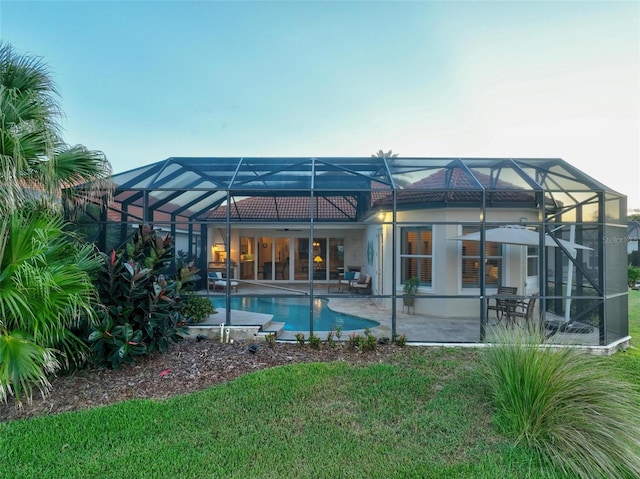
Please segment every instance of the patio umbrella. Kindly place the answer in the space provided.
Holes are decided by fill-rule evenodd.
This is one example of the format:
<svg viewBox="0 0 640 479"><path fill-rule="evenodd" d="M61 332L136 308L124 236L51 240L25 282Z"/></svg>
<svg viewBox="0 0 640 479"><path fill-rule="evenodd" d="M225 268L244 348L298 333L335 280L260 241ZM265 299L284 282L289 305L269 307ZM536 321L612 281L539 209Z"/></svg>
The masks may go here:
<svg viewBox="0 0 640 479"><path fill-rule="evenodd" d="M485 230L485 242L492 242L527 246L539 246L539 233L522 226L516 225L509 225ZM468 234L456 236L449 239L463 241L480 241L480 231ZM578 244L574 242L558 239L563 246L570 251L576 249L592 250L592 248ZM554 247L558 246L555 240L547 233L545 236L545 246Z"/></svg>
<svg viewBox="0 0 640 479"><path fill-rule="evenodd" d="M517 225L508 225L485 230L485 242L491 242L529 246L539 246L540 239L539 232L531 230L523 226ZM571 241L564 240L557 238L557 240L563 247L567 249L571 256L575 258L575 250L579 249L588 250L594 249ZM464 241L480 241L480 231L468 234L456 236L449 239ZM552 247L557 247L558 243L547 233L545 235L545 246ZM573 269L569 267L567 277L567 287L570 292L573 278ZM571 298L566 299L565 316L565 321L569 322L570 306ZM573 226L570 232L572 240L575 233Z"/></svg>

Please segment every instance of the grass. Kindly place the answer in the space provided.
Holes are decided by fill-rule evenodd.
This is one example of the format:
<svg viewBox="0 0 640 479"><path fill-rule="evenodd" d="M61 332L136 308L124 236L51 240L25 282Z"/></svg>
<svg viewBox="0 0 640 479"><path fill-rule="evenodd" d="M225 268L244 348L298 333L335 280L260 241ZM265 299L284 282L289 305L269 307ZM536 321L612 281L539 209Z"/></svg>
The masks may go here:
<svg viewBox="0 0 640 479"><path fill-rule="evenodd" d="M230 383L193 394L164 401L132 401L91 410L0 424L0 448L3 452L0 477L95 478L129 477L186 478L335 478L414 478L534 478L564 477L558 470L541 462L534 450L500 432L490 392L485 382L485 368L480 364L481 351L465 350L405 348L390 362L368 366L353 366L343 363L289 365L246 375ZM634 348L605 360L609 365L636 385L640 385L640 351ZM640 339L640 292L632 291L629 299L631 334Z"/></svg>
<svg viewBox="0 0 640 479"><path fill-rule="evenodd" d="M487 367L487 382L495 400L497 424L519 443L523 443L570 476L588 479L599 477L615 478L640 477L640 425L636 413L639 401L631 386L610 374L608 364L602 360L569 347L538 348L540 334L517 331L509 331L498 336L498 344L486 349L483 359Z"/></svg>
<svg viewBox="0 0 640 479"><path fill-rule="evenodd" d="M406 348L393 362L362 367L342 363L291 365L246 375L230 383L198 393L161 402L132 401L98 409L0 424L0 447L3 452L2 466L15 478L26 477L70 478L151 477L323 478L400 477L446 478L545 477L533 454L512 445L492 427L492 410L478 370L476 351Z"/></svg>

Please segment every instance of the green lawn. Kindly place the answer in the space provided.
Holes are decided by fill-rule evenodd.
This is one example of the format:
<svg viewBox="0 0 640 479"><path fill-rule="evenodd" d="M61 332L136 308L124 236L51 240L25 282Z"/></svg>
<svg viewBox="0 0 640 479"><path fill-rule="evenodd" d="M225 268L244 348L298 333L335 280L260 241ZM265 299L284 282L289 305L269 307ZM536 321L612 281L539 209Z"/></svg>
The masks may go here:
<svg viewBox="0 0 640 479"><path fill-rule="evenodd" d="M626 352L614 355L612 361L620 370L620 376L636 385L640 390L640 291L631 290L629 293L629 333L632 337L631 346Z"/></svg>
<svg viewBox="0 0 640 479"><path fill-rule="evenodd" d="M631 341L638 349L635 354L640 354L640 291L632 290L629 293L629 323L630 335L635 339Z"/></svg>
<svg viewBox="0 0 640 479"><path fill-rule="evenodd" d="M229 383L198 393L161 402L131 401L104 408L0 424L0 448L3 452L0 477L25 478L41 477L54 478L208 478L215 477L248 478L395 478L535 478L550 477L551 471L543 469L532 455L496 432L476 350L429 349L406 347L390 362L363 367L341 363L293 365L249 374ZM640 385L640 351L633 348L614 357L611 363ZM631 334L640 338L640 291L629 294Z"/></svg>

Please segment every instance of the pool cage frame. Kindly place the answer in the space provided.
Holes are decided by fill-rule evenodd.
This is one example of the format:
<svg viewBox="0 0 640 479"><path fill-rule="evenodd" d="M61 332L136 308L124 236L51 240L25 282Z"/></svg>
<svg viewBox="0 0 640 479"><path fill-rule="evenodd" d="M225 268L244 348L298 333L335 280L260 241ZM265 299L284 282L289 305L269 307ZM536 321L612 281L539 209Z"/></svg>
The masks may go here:
<svg viewBox="0 0 640 479"><path fill-rule="evenodd" d="M252 224L282 229L298 227L308 230L309 259L313 253L311 247L320 228L354 225L385 228L386 244L390 243L391 293L370 295L390 305L392 335L397 333L397 302L403 296L399 291L401 228L406 225L448 227L454 225L474 225L480 232L477 291L463 298L478 300L480 342L486 339L488 287L486 283L486 230L510 223L494 211L529 212L518 219L521 226L531 228L539 233L537 262L540 320L546 311L561 311L567 299L589 304L587 311L577 312L577 320L590 315L599 329L598 345L605 346L628 337L626 231L626 197L608 188L561 159L336 157L332 158L172 158L114 175L112 196L106 195L97 215L83 217L77 224L93 229L93 239L103 252L126 242L133 228L143 223L165 228L175 239L178 230L187 236L188 255L199 258L199 268L206 272L209 242L208 229L213 226L224 230L225 257L231 258L232 230ZM545 234L589 245L591 264L585 264L582 252L572 253L559 243L551 255L545 250ZM468 216L449 221L431 218L431 211L466 211ZM310 309L309 332L313 334L313 301L316 296L332 296L314 294L314 275L308 274ZM560 292L549 284L565 287L567 266L575 271L575 283L570 291ZM449 300L459 294L418 293L417 298ZM226 288L226 322L229 326L231 288ZM226 261L226 279L233 276L231 261ZM410 222L402 217L407 212L415 212ZM81 194L85 185L74 187Z"/></svg>

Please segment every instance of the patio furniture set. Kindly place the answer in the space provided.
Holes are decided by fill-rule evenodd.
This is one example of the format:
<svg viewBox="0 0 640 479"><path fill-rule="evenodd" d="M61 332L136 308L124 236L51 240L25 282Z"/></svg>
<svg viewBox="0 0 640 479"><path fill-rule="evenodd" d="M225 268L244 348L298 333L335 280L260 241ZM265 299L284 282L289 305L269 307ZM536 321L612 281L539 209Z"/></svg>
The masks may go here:
<svg viewBox="0 0 640 479"><path fill-rule="evenodd" d="M496 311L497 324L499 324L504 320L507 328L513 328L519 320L524 320L524 326L529 327L531 324L535 307L536 295L530 298L521 298L517 296L517 287L503 286L498 286L497 294L490 297L487 304L487 318L489 318L489 311Z"/></svg>

